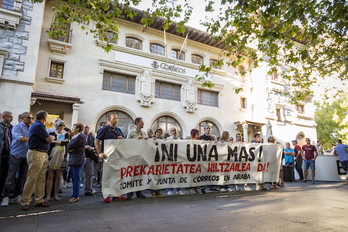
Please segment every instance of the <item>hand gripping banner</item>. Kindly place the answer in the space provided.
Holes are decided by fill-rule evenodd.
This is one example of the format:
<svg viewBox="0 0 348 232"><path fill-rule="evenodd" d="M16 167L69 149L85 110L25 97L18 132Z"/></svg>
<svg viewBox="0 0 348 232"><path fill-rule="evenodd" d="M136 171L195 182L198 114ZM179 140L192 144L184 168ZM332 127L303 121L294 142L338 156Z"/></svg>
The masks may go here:
<svg viewBox="0 0 348 232"><path fill-rule="evenodd" d="M105 140L104 147L104 151L107 158L104 160L102 182L102 191L104 198L111 196L119 196L126 193L148 189L180 188L201 186L208 185L222 185L252 183L274 182L278 181L282 154L282 146L277 144L241 143L217 142L185 140L151 140L123 139L121 140Z"/></svg>

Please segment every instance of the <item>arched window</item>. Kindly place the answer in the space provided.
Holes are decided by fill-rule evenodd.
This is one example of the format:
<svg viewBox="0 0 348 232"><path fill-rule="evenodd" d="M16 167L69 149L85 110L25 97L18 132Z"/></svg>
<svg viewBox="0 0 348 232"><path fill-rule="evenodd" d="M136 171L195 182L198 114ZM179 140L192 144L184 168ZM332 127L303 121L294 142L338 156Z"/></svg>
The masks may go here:
<svg viewBox="0 0 348 232"><path fill-rule="evenodd" d="M199 123L198 128L200 132L198 133L201 135L205 134L204 133L204 127L205 125L209 125L211 129L210 131L210 135L215 135L216 137L220 137L221 135L221 134L218 128L215 123L214 123L210 121L203 121Z"/></svg>
<svg viewBox="0 0 348 232"><path fill-rule="evenodd" d="M174 126L177 128L179 136L179 138L183 138L183 134L181 126L176 119L170 116L163 116L158 118L153 122L153 123L151 127L154 131L160 128L163 130L163 135L166 133L170 133L170 128Z"/></svg>
<svg viewBox="0 0 348 232"><path fill-rule="evenodd" d="M138 50L142 50L142 41L136 38L132 37L127 37L126 40L126 47L133 48Z"/></svg>
<svg viewBox="0 0 348 232"><path fill-rule="evenodd" d="M95 128L96 128L96 132L98 131L100 127L100 123L105 122L107 123L108 121L108 116L112 114L116 114L118 117L118 122L117 127L119 127L122 131L124 134L125 137L128 133L130 126L134 124L134 120L126 113L122 111L114 110L115 111L110 111L102 115L99 119Z"/></svg>
<svg viewBox="0 0 348 232"><path fill-rule="evenodd" d="M179 49L172 49L171 54L172 54L172 58L180 60L185 60L185 52L181 51L181 53Z"/></svg>
<svg viewBox="0 0 348 232"><path fill-rule="evenodd" d="M163 46L158 44L152 43L150 45L150 52L156 54L164 56L165 54L165 50Z"/></svg>
<svg viewBox="0 0 348 232"><path fill-rule="evenodd" d="M113 44L117 44L118 40L118 36L117 33L111 32L112 31L109 31L105 32L103 34L99 35L99 39L103 41L105 41Z"/></svg>
<svg viewBox="0 0 348 232"><path fill-rule="evenodd" d="M217 69L221 69L221 67L219 64L218 66L219 60L215 59L210 59L209 62L211 67Z"/></svg>
<svg viewBox="0 0 348 232"><path fill-rule="evenodd" d="M193 54L192 53L191 58L192 63L196 64L203 65L203 57L199 55Z"/></svg>

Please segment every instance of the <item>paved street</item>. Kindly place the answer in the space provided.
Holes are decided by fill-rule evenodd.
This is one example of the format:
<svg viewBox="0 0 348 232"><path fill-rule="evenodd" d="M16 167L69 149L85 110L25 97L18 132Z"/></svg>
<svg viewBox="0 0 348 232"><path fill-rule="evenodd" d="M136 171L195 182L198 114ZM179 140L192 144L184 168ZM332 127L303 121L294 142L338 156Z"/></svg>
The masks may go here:
<svg viewBox="0 0 348 232"><path fill-rule="evenodd" d="M168 196L161 198L151 198L149 191L145 191L146 199L134 199L130 201L120 202L103 203L101 193L90 197L82 195L79 202L71 204L65 203L71 194L72 189L63 189L62 202L50 201L51 207L47 208L39 208L31 207L30 211L26 212L20 211L20 204L12 204L8 207L0 207L0 225L1 231L23 231L27 232L38 231L98 231L102 232L117 231L164 231L168 232L195 231L203 232L208 231L348 231L347 218L348 199L347 195L348 187L347 182L317 182L317 184L305 183L286 183L286 187L277 190L224 193L210 193L202 195Z"/></svg>

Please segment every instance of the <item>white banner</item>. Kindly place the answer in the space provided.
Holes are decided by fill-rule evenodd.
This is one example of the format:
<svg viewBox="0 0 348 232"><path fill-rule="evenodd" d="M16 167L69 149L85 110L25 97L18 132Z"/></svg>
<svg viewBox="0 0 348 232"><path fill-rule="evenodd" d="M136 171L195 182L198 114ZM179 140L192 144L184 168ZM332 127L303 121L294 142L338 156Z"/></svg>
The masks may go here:
<svg viewBox="0 0 348 232"><path fill-rule="evenodd" d="M104 147L104 152L108 158L104 160L102 183L102 191L104 198L111 196L119 196L125 193L148 189L158 189L182 187L192 187L208 185L222 185L252 183L274 182L278 181L281 162L282 147L275 144L257 144L218 142L183 140L150 140L125 139L121 140L105 140Z"/></svg>

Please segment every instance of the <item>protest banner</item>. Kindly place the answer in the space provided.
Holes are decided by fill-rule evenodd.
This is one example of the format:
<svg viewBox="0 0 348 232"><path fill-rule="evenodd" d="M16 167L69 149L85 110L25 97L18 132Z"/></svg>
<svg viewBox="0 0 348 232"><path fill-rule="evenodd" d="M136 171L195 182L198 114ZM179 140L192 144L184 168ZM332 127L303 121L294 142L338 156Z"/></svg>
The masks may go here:
<svg viewBox="0 0 348 232"><path fill-rule="evenodd" d="M282 147L276 144L238 143L183 140L135 140L124 140L105 140L104 146L104 152L107 158L104 161L102 183L102 191L104 197L113 196L119 196L126 193L148 189L154 189L194 187L208 185L222 185L252 183L274 182L278 181L281 162L282 151Z"/></svg>

